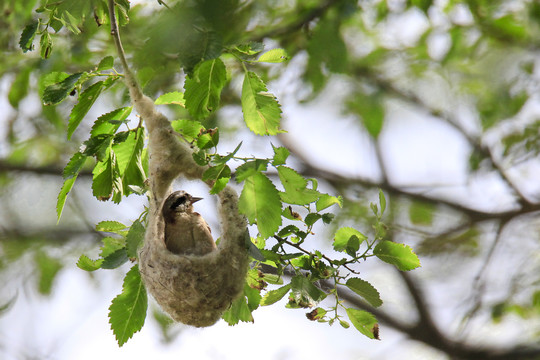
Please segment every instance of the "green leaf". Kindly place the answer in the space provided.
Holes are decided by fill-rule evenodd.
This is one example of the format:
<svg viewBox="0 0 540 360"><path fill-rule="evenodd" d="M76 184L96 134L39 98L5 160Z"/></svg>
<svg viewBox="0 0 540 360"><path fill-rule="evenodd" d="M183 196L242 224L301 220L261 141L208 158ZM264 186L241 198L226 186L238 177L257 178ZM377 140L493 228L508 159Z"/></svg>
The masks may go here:
<svg viewBox="0 0 540 360"><path fill-rule="evenodd" d="M28 67L18 72L11 86L8 94L8 98L9 102L14 108L18 108L20 101L28 94L28 90L30 75L32 68Z"/></svg>
<svg viewBox="0 0 540 360"><path fill-rule="evenodd" d="M287 148L283 147L274 147L274 145L272 145L274 152L274 156L272 162L274 166L282 165L286 163L286 160L290 154L289 150Z"/></svg>
<svg viewBox="0 0 540 360"><path fill-rule="evenodd" d="M279 197L279 193L271 181L266 176L261 173L257 173L246 179L239 201L239 211L246 216L250 224L257 223L258 230L263 238L267 238L273 235L278 229L281 224L281 203Z"/></svg>
<svg viewBox="0 0 540 360"><path fill-rule="evenodd" d="M281 117L281 108L274 95L268 93L267 87L257 74L248 71L245 76L242 88L242 93L241 100L244 119L249 129L258 135L275 135L281 132L279 128Z"/></svg>
<svg viewBox="0 0 540 360"><path fill-rule="evenodd" d="M155 104L158 105L174 104L179 105L185 107L185 103L184 94L181 92L176 91L172 92L166 93L160 96L155 100Z"/></svg>
<svg viewBox="0 0 540 360"><path fill-rule="evenodd" d="M315 306L319 302L323 300L327 296L324 292L318 288L307 278L301 275L297 275L291 279L291 293L292 299L294 303L301 307L310 307Z"/></svg>
<svg viewBox="0 0 540 360"><path fill-rule="evenodd" d="M100 221L96 226L96 231L117 233L118 231L123 230L127 228L127 226L117 221Z"/></svg>
<svg viewBox="0 0 540 360"><path fill-rule="evenodd" d="M127 118L131 113L133 107L122 107L102 115L97 119L92 127L91 132L92 137L103 134L111 135L115 134L119 127L125 122Z"/></svg>
<svg viewBox="0 0 540 360"><path fill-rule="evenodd" d="M38 21L33 21L33 22L25 26L25 27L22 32L20 37L19 44L20 48L25 52L33 50L33 42L36 32L38 28Z"/></svg>
<svg viewBox="0 0 540 360"><path fill-rule="evenodd" d="M384 193L379 188L379 201L381 208L381 215L385 212L386 208L386 199Z"/></svg>
<svg viewBox="0 0 540 360"><path fill-rule="evenodd" d="M280 48L276 48L268 51L262 54L257 61L258 62L275 63L280 63L288 60L288 56L285 50Z"/></svg>
<svg viewBox="0 0 540 360"><path fill-rule="evenodd" d="M146 176L142 163L142 152L144 145L144 128L139 128L129 131L127 138L122 142L114 144L112 148L116 156L119 171L123 188L123 194L126 196L134 192L129 185L143 187Z"/></svg>
<svg viewBox="0 0 540 360"><path fill-rule="evenodd" d="M359 244L367 239L367 237L357 230L353 228L349 227L341 227L336 233L334 237L333 247L337 251L341 252L346 251L350 239L354 236L358 238Z"/></svg>
<svg viewBox="0 0 540 360"><path fill-rule="evenodd" d="M226 68L222 61L218 58L214 59L208 60L201 63L196 67L193 74L186 79L184 87L185 91L184 97L185 99L185 106L193 117L197 120L204 119L212 112L216 110L219 106L221 92L227 80Z"/></svg>
<svg viewBox="0 0 540 360"><path fill-rule="evenodd" d="M137 258L137 251L140 245L143 241L145 233L145 229L143 225L139 220L135 220L132 224L126 236L126 244L127 254L129 258Z"/></svg>
<svg viewBox="0 0 540 360"><path fill-rule="evenodd" d="M378 323L376 318L370 313L366 311L351 308L347 308L346 311L349 318L352 323L359 332L371 339L379 338L375 335L374 330Z"/></svg>
<svg viewBox="0 0 540 360"><path fill-rule="evenodd" d="M237 182L243 181L256 173L260 173L267 170L268 162L264 159L257 159L253 161L248 161L237 168L235 172L235 178Z"/></svg>
<svg viewBox="0 0 540 360"><path fill-rule="evenodd" d="M57 222L59 222L67 199L67 196L71 190L76 180L76 177L72 177L65 180L59 193L57 200L56 210L57 212Z"/></svg>
<svg viewBox="0 0 540 360"><path fill-rule="evenodd" d="M366 95L362 93L355 93L351 100L348 103L350 111L360 116L364 126L368 133L375 139L377 139L381 132L384 124L385 110L382 95L377 93L372 95Z"/></svg>
<svg viewBox="0 0 540 360"><path fill-rule="evenodd" d="M307 181L293 169L283 166L278 166L278 171L279 177L286 192L281 192L280 194L282 201L291 204L304 205L315 201L320 197L320 193L318 191L311 189L307 189Z"/></svg>
<svg viewBox="0 0 540 360"><path fill-rule="evenodd" d="M107 56L103 58L98 65L96 71L103 71L112 69L114 65L114 57L112 56Z"/></svg>
<svg viewBox="0 0 540 360"><path fill-rule="evenodd" d="M99 81L89 87L84 91L80 94L78 103L74 106L71 112L68 125L67 138L70 139L73 133L79 125L87 113L99 96L104 86L103 81Z"/></svg>
<svg viewBox="0 0 540 360"><path fill-rule="evenodd" d="M241 53L248 55L254 55L261 52L264 48L264 44L261 42L251 42L247 44L238 45L235 49Z"/></svg>
<svg viewBox="0 0 540 360"><path fill-rule="evenodd" d="M115 269L119 267L125 263L129 260L127 253L126 248L123 247L104 257L103 261L101 264L101 268L104 269Z"/></svg>
<svg viewBox="0 0 540 360"><path fill-rule="evenodd" d="M113 192L121 196L122 188L118 166L116 160L115 152L110 151L108 157L103 161L97 163L93 171L93 180L92 185L93 195L99 200L107 200L114 195ZM112 199L118 201L121 199L116 199Z"/></svg>
<svg viewBox="0 0 540 360"><path fill-rule="evenodd" d="M428 225L432 224L434 213L436 209L436 205L417 201L413 201L409 208L409 218L412 223L416 225Z"/></svg>
<svg viewBox="0 0 540 360"><path fill-rule="evenodd" d="M40 294L45 295L50 295L52 290L53 283L56 276L62 267L62 263L58 259L51 257L43 251L38 251L35 257L35 261L37 266L38 274L38 290Z"/></svg>
<svg viewBox="0 0 540 360"><path fill-rule="evenodd" d="M204 126L199 122L197 121L186 119L174 120L176 121L171 122L171 126L172 126L174 130L180 133L185 137L187 141L191 142L198 138L201 133L205 130Z"/></svg>
<svg viewBox="0 0 540 360"><path fill-rule="evenodd" d="M81 73L76 73L64 78L59 82L53 84L46 87L43 93L42 99L45 105L54 105L59 103L65 99L72 91L81 77L85 73L79 72ZM60 73L54 73L57 74L62 74Z"/></svg>
<svg viewBox="0 0 540 360"><path fill-rule="evenodd" d="M286 285L281 287L277 289L268 291L266 293L263 297L260 304L262 306L266 306L271 305L282 299L289 291L292 285L288 284Z"/></svg>
<svg viewBox="0 0 540 360"><path fill-rule="evenodd" d="M346 283L346 286L353 291L361 296L370 303L373 307L378 307L382 305L382 300L380 299L380 295L378 291L368 282L359 278L349 278Z"/></svg>
<svg viewBox="0 0 540 360"><path fill-rule="evenodd" d="M81 153L77 151L72 157L66 166L63 171L64 182L61 189L57 199L56 212L57 210L57 221L60 220L67 197L73 186L79 173L82 169L86 161L87 157Z"/></svg>
<svg viewBox="0 0 540 360"><path fill-rule="evenodd" d="M343 198L340 196L337 197L326 194L320 194L320 196L316 203L316 210L319 211L323 210L335 204L337 204L341 209L343 201Z"/></svg>
<svg viewBox="0 0 540 360"><path fill-rule="evenodd" d="M317 221L322 218L322 215L317 213L310 213L305 217L304 221L306 224L306 225L310 226L312 225Z"/></svg>
<svg viewBox="0 0 540 360"><path fill-rule="evenodd" d="M138 265L134 265L126 275L123 284L122 293L113 299L111 306L109 308L109 323L120 347L132 337L134 333L139 331L144 324L146 316L148 303L146 291L139 273Z"/></svg>
<svg viewBox="0 0 540 360"><path fill-rule="evenodd" d="M216 194L220 192L226 185L230 179L231 175L231 171L228 165L224 164L220 165L207 169L203 174L202 179L206 181L211 179L216 180L210 191L210 194Z"/></svg>
<svg viewBox="0 0 540 360"><path fill-rule="evenodd" d="M52 51L52 40L50 35L48 32L44 32L41 36L40 41L40 54L41 58L45 59L49 58L50 55Z"/></svg>
<svg viewBox="0 0 540 360"><path fill-rule="evenodd" d="M235 325L239 323L239 321L248 322L253 322L253 318L247 302L245 296L242 296L233 301L233 302L228 310L223 313L222 317L230 326Z"/></svg>
<svg viewBox="0 0 540 360"><path fill-rule="evenodd" d="M207 149L212 148L217 146L219 142L219 129L217 128L215 129L211 129L207 130L200 135L197 139L197 147L200 149Z"/></svg>
<svg viewBox="0 0 540 360"><path fill-rule="evenodd" d="M417 256L410 247L404 244L395 243L390 241L381 241L376 246L373 253L380 259L385 262L396 266L400 271L408 271L420 267L420 261Z"/></svg>
<svg viewBox="0 0 540 360"><path fill-rule="evenodd" d="M99 269L100 268L103 261L103 259L93 260L88 257L85 255L81 255L78 260L76 265L81 269L87 271L91 272Z"/></svg>

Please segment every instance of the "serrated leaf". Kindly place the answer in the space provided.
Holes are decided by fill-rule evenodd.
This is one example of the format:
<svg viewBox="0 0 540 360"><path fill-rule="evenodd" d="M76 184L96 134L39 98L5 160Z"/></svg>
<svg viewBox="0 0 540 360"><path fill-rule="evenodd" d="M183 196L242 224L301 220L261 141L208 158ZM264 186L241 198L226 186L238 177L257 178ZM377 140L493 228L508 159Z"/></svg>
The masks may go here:
<svg viewBox="0 0 540 360"><path fill-rule="evenodd" d="M274 155L272 161L273 166L282 165L286 163L286 160L290 154L289 150L287 148L283 147L274 147L274 145L272 145L274 151Z"/></svg>
<svg viewBox="0 0 540 360"><path fill-rule="evenodd" d="M380 259L385 262L396 266L400 271L408 271L420 267L420 261L410 246L404 244L396 243L389 241L381 241L375 246L373 253Z"/></svg>
<svg viewBox="0 0 540 360"><path fill-rule="evenodd" d="M81 255L78 260L76 264L80 269L91 272L97 270L102 267L101 266L103 259L93 260L88 257L85 255Z"/></svg>
<svg viewBox="0 0 540 360"><path fill-rule="evenodd" d="M281 224L281 203L279 199L279 193L273 184L266 176L261 173L257 173L246 179L239 201L239 211L246 216L250 224L257 223L258 230L263 238L267 238L273 235L278 229Z"/></svg>
<svg viewBox="0 0 540 360"><path fill-rule="evenodd" d="M137 258L137 251L140 245L143 241L145 233L145 229L143 225L139 220L135 220L132 224L126 236L126 245L127 253L128 257L133 258Z"/></svg>
<svg viewBox="0 0 540 360"><path fill-rule="evenodd" d="M349 318L352 323L359 332L371 339L375 339L374 329L378 324L377 320L374 315L366 311L349 308L347 308L346 311Z"/></svg>
<svg viewBox="0 0 540 360"><path fill-rule="evenodd" d="M261 306L266 306L271 305L282 299L289 291L292 285L288 284L286 285L281 287L277 289L268 291L266 293L263 297L261 301Z"/></svg>
<svg viewBox="0 0 540 360"><path fill-rule="evenodd" d="M123 230L127 228L127 226L117 221L100 221L96 226L96 231L109 232L113 232L115 233L121 230Z"/></svg>
<svg viewBox="0 0 540 360"><path fill-rule="evenodd" d="M285 191L280 193L282 201L291 204L304 205L315 201L320 197L320 193L315 190L307 188L307 181L293 169L283 166L278 166L278 174Z"/></svg>
<svg viewBox="0 0 540 360"><path fill-rule="evenodd" d="M317 211L321 211L335 204L337 204L341 209L343 200L341 196L337 197L326 194L320 194L320 196L316 203L316 209Z"/></svg>
<svg viewBox="0 0 540 360"><path fill-rule="evenodd" d="M56 208L57 216L57 222L59 222L64 208L67 197L67 196L71 190L75 182L76 178L77 177L72 177L65 180L59 193L57 200Z"/></svg>
<svg viewBox="0 0 540 360"><path fill-rule="evenodd" d="M112 144L114 139L113 135L105 134L99 134L92 137L84 142L83 143L84 147L83 155L95 157L99 161L104 161L109 156Z"/></svg>
<svg viewBox="0 0 540 360"><path fill-rule="evenodd" d="M58 196L57 201L56 207L57 215L57 221L60 220L67 197L73 186L79 173L82 169L84 165L87 158L86 156L79 152L76 152L72 157L66 166L63 171L64 182Z"/></svg>
<svg viewBox="0 0 540 360"><path fill-rule="evenodd" d="M360 243L366 240L367 237L357 230L353 228L349 227L341 227L335 234L334 239L333 246L336 251L343 251L347 250L347 246L352 236L356 236Z"/></svg>
<svg viewBox="0 0 540 360"><path fill-rule="evenodd" d="M105 114L101 115L94 123L91 130L91 136L95 136L103 134L110 135L115 134L119 127L125 122L127 118L131 113L133 107L122 107Z"/></svg>
<svg viewBox="0 0 540 360"><path fill-rule="evenodd" d="M125 263L129 260L126 248L123 247L104 257L103 261L101 264L101 268L104 269L114 269L119 267Z"/></svg>
<svg viewBox="0 0 540 360"><path fill-rule="evenodd" d="M215 128L217 129L211 129L207 130L200 135L197 139L197 147L200 149L207 149L212 148L217 146L219 142L219 129Z"/></svg>
<svg viewBox="0 0 540 360"><path fill-rule="evenodd" d="M103 81L99 81L89 87L84 91L80 94L77 104L73 108L70 115L68 126L67 135L68 140L70 139L73 133L79 125L87 113L99 96L104 86Z"/></svg>
<svg viewBox="0 0 540 360"><path fill-rule="evenodd" d="M174 130L182 134L186 139L186 140L190 142L197 138L205 129L205 128L200 122L192 120L186 119L175 120L175 121L171 122L171 126L172 126Z"/></svg>
<svg viewBox="0 0 540 360"><path fill-rule="evenodd" d="M275 48L277 49L272 49L262 54L257 61L258 62L275 63L280 63L288 60L288 56L285 50L280 48Z"/></svg>
<svg viewBox="0 0 540 360"><path fill-rule="evenodd" d="M323 291L319 289L307 278L301 275L297 275L291 279L291 294L292 298L297 305L301 307L311 307L315 305L326 297L326 295Z"/></svg>
<svg viewBox="0 0 540 360"><path fill-rule="evenodd" d="M105 258L118 250L125 248L125 239L121 238L106 237L101 240L103 244L100 250L100 257Z"/></svg>
<svg viewBox="0 0 540 360"><path fill-rule="evenodd" d="M260 173L267 170L268 162L264 159L255 159L257 160L247 162L241 165L236 169L235 174L235 178L237 182L241 182L253 175L257 173Z"/></svg>
<svg viewBox="0 0 540 360"><path fill-rule="evenodd" d="M280 132L279 128L281 117L281 108L274 95L268 93L267 87L258 75L252 72L247 72L245 76L242 88L242 93L241 100L244 119L249 129L258 135L275 135Z"/></svg>
<svg viewBox="0 0 540 360"><path fill-rule="evenodd" d="M124 141L114 144L112 148L116 156L119 171L123 188L123 194L127 196L133 192L129 186L133 186L144 187L144 183L146 176L142 163L142 152L144 145L144 128L140 128L129 131L128 135Z"/></svg>
<svg viewBox="0 0 540 360"><path fill-rule="evenodd" d="M41 36L40 41L40 54L41 58L45 59L49 58L50 55L52 51L52 40L50 35L48 32L44 32Z"/></svg>
<svg viewBox="0 0 540 360"><path fill-rule="evenodd" d="M71 75L65 78L61 81L48 86L44 90L42 98L44 105L54 105L59 103L65 99L69 93L71 93L74 88L81 77L84 73L80 72ZM54 73L57 74L62 74L60 73Z"/></svg>
<svg viewBox="0 0 540 360"><path fill-rule="evenodd" d="M317 221L322 218L322 215L317 213L310 213L305 217L304 221L306 224L306 225L310 226L312 225Z"/></svg>
<svg viewBox="0 0 540 360"><path fill-rule="evenodd" d="M227 80L226 69L222 61L218 58L210 60L200 63L195 69L193 75L187 78L184 85L185 91L184 95L185 101L185 106L191 115L197 120L204 119L212 112L216 110L219 106L221 92Z"/></svg>
<svg viewBox="0 0 540 360"><path fill-rule="evenodd" d="M103 58L98 65L96 71L100 71L109 70L113 68L114 64L114 60L113 56L107 56Z"/></svg>
<svg viewBox="0 0 540 360"><path fill-rule="evenodd" d="M239 323L239 321L249 322L253 322L253 318L250 311L247 303L244 297L240 297L233 301L229 309L223 313L222 317L230 326L235 325Z"/></svg>
<svg viewBox="0 0 540 360"><path fill-rule="evenodd" d="M176 91L172 92L166 93L160 96L155 100L155 104L158 105L174 104L179 105L185 107L185 101L184 94L181 92Z"/></svg>
<svg viewBox="0 0 540 360"><path fill-rule="evenodd" d="M346 283L347 287L356 293L361 296L373 306L378 307L382 305L382 300L380 299L380 295L376 288L375 288L368 282L359 278L349 278Z"/></svg>
<svg viewBox="0 0 540 360"><path fill-rule="evenodd" d="M139 273L138 265L134 265L126 275L123 284L122 293L113 299L111 306L109 308L109 323L120 347L132 337L134 333L139 331L143 326L145 321L148 303L146 291Z"/></svg>
<svg viewBox="0 0 540 360"><path fill-rule="evenodd" d="M33 22L25 26L25 27L22 32L20 37L19 44L20 48L25 52L33 50L33 42L38 26L38 21L33 21Z"/></svg>

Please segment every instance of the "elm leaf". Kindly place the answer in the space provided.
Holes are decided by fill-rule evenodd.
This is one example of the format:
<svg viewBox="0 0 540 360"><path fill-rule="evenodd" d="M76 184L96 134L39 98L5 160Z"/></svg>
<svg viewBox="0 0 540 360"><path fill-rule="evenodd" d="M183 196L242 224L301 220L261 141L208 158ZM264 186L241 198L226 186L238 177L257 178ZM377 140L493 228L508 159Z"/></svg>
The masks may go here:
<svg viewBox="0 0 540 360"><path fill-rule="evenodd" d="M412 248L407 245L388 241L381 241L375 246L373 253L380 259L385 262L396 266L400 271L408 271L420 267L420 261L416 254L413 252Z"/></svg>
<svg viewBox="0 0 540 360"><path fill-rule="evenodd" d="M124 344L132 337L134 333L140 331L145 321L148 303L147 294L140 276L138 265L134 265L129 272L125 276L122 288L122 293L114 298L109 308L109 323L120 347Z"/></svg>

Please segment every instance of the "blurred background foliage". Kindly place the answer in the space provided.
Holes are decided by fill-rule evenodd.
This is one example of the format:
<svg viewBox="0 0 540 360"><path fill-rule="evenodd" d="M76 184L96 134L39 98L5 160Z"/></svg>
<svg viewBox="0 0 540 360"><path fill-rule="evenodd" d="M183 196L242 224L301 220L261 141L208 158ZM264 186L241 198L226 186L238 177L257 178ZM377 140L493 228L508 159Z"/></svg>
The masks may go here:
<svg viewBox="0 0 540 360"><path fill-rule="evenodd" d="M284 47L291 61L279 66L255 65L284 105L283 129L289 131L270 141L289 147L297 169L305 176L315 177L331 192L345 196L344 208L337 212L333 226L353 225L368 233L372 214L368 206L382 188L389 204L385 221L390 239L409 244L420 254L423 267L413 274L385 273L383 269L369 269L399 282L388 297L409 300L374 312L383 325L439 351L443 358L539 358L540 314L539 174L540 122L539 83L540 3L533 0L416 0L180 1L132 1L130 10L121 17L123 43L147 95L155 97L165 92L182 90L183 79L200 59L210 59L240 43L263 42L267 48ZM94 230L96 221L118 217L126 221L137 219L146 199L132 195L120 208L96 202L89 194L89 173L82 172L60 224L56 224L54 205L62 180L62 167L84 139L98 113L90 112L70 142L66 140L67 117L75 99L69 99L56 106L44 106L39 99L44 76L54 71L74 72L92 70L103 57L115 54L102 1L3 0L0 4L0 45L2 52L0 65L0 283L4 284L0 297L0 312L5 316L29 288L47 297L54 291L59 272L72 271L78 254L95 249L103 235ZM232 57L227 63L230 80L222 95L223 109L207 120L206 127L218 126L229 140L251 144L248 153L260 152L260 139L243 131L239 108L240 69ZM123 86L115 85L99 104L104 109L126 105L127 97ZM20 47L21 31L40 18L39 33L24 53ZM329 128L345 125L348 130L341 134L313 135L318 126ZM173 119L190 118L186 110L171 107L166 110ZM318 232L319 241L331 244L331 230ZM321 119L301 120L312 115L308 109L319 109ZM318 156L317 147L330 155L326 160ZM169 323L158 314L155 319L166 328ZM330 159L349 164L339 169Z"/></svg>

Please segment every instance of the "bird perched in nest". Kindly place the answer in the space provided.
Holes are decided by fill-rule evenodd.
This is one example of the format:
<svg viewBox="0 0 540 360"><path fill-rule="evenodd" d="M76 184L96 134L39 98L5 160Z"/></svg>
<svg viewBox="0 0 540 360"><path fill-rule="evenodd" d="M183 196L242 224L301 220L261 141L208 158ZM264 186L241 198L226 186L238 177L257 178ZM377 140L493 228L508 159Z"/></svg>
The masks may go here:
<svg viewBox="0 0 540 360"><path fill-rule="evenodd" d="M216 249L215 243L212 237L210 228L206 222L199 213L193 211L193 204L203 198L195 197L182 190L171 193L163 204L162 213L165 223L165 244L168 250L175 254L190 255L204 255Z"/></svg>

